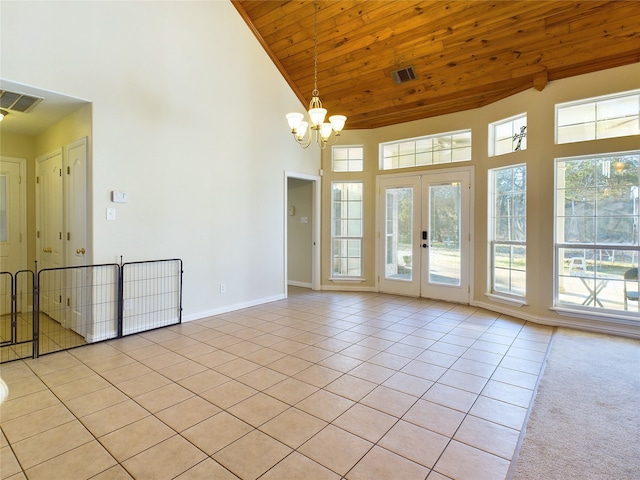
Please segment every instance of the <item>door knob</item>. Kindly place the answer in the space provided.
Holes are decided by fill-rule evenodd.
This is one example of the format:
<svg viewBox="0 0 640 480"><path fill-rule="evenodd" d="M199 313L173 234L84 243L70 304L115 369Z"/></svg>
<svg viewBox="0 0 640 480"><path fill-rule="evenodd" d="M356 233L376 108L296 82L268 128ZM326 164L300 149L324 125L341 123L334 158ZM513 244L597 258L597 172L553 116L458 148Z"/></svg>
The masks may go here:
<svg viewBox="0 0 640 480"><path fill-rule="evenodd" d="M51 247L45 247L44 249L43 247L43 252L46 253L52 253L52 251L53 251Z"/></svg>
<svg viewBox="0 0 640 480"><path fill-rule="evenodd" d="M76 251L77 254L81 254L84 255L86 251L85 248L78 248Z"/></svg>
<svg viewBox="0 0 640 480"><path fill-rule="evenodd" d="M422 246L422 248L427 248L428 246L428 244L427 243L423 243Z"/></svg>

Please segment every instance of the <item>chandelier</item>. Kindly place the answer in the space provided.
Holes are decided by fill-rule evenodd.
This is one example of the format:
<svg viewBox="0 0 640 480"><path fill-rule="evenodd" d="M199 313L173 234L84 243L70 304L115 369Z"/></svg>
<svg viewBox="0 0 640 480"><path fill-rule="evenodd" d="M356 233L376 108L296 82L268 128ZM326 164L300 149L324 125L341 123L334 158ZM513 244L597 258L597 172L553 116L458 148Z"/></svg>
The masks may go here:
<svg viewBox="0 0 640 480"><path fill-rule="evenodd" d="M329 117L329 122L324 122L327 111L322 105L317 87L317 0L314 3L314 87L308 111L309 121L304 121L304 114L295 112L286 114L288 123L295 140L299 143L302 148L307 148L314 140L322 150L328 145L334 144L343 128L347 117L343 115L333 115Z"/></svg>

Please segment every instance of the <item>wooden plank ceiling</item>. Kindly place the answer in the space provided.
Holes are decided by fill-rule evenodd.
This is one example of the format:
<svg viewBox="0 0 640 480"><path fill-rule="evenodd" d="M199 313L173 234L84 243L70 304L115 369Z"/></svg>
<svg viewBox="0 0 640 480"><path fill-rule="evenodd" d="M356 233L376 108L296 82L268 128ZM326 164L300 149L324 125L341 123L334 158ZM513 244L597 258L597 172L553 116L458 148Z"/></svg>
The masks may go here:
<svg viewBox="0 0 640 480"><path fill-rule="evenodd" d="M348 115L346 129L373 128L480 107L529 88L543 89L550 81L640 61L640 0L596 1L476 0L422 1L394 0L319 0L317 4L318 58L318 88L323 105L332 114ZM309 0L231 0L303 104L308 105L314 85L314 3ZM416 79L396 86L391 75L391 71L410 66L415 70Z"/></svg>

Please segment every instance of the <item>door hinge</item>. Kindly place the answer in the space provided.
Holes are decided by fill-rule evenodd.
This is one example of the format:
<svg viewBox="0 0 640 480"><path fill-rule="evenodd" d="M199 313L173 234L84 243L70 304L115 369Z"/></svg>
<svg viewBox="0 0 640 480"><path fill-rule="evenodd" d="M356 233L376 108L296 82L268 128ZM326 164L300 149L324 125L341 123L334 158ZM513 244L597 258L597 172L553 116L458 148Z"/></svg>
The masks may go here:
<svg viewBox="0 0 640 480"><path fill-rule="evenodd" d="M71 306L70 305L70 298L67 298L67 307Z"/></svg>
<svg viewBox="0 0 640 480"><path fill-rule="evenodd" d="M22 176L20 176L22 175L18 176L18 184L21 184L22 182Z"/></svg>
<svg viewBox="0 0 640 480"><path fill-rule="evenodd" d="M71 172L69 171L71 170L69 165L68 167L67 165L67 175L70 175Z"/></svg>
<svg viewBox="0 0 640 480"><path fill-rule="evenodd" d="M39 184L40 182L40 178L38 177L40 176L36 177L36 183Z"/></svg>
<svg viewBox="0 0 640 480"><path fill-rule="evenodd" d="M23 242L22 241L22 233L19 233L19 243Z"/></svg>
<svg viewBox="0 0 640 480"><path fill-rule="evenodd" d="M61 178L62 174L62 169L60 169L59 171L59 175Z"/></svg>
<svg viewBox="0 0 640 480"><path fill-rule="evenodd" d="M40 233L38 230L36 233L36 238L40 238Z"/></svg>
<svg viewBox="0 0 640 480"><path fill-rule="evenodd" d="M70 241L71 239L71 234L69 231L67 234L67 241Z"/></svg>
<svg viewBox="0 0 640 480"><path fill-rule="evenodd" d="M59 239L62 240L62 232L59 232Z"/></svg>
<svg viewBox="0 0 640 480"><path fill-rule="evenodd" d="M378 284L380 281L380 277L378 274L377 279Z"/></svg>

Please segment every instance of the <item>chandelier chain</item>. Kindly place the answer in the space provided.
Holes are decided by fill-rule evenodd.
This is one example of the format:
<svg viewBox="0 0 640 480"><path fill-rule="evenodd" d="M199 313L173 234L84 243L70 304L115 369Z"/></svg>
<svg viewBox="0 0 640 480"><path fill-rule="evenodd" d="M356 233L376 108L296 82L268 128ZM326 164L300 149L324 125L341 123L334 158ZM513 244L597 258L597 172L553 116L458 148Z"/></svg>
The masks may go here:
<svg viewBox="0 0 640 480"><path fill-rule="evenodd" d="M317 48L318 44L317 23L317 0L314 0L314 89L311 96L320 96L317 88Z"/></svg>
<svg viewBox="0 0 640 480"><path fill-rule="evenodd" d="M318 14L319 4L318 0L314 0L314 48L313 52L314 60L314 82L311 101L308 108L309 121L304 121L304 114L293 112L287 114L286 117L295 140L302 148L306 148L313 142L317 143L320 148L324 149L327 145L331 145L335 144L343 129L347 117L343 115L333 115L328 117L328 122L324 121L328 111L323 106L319 96L319 92L317 87L318 75Z"/></svg>

